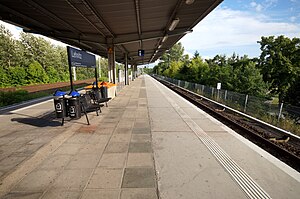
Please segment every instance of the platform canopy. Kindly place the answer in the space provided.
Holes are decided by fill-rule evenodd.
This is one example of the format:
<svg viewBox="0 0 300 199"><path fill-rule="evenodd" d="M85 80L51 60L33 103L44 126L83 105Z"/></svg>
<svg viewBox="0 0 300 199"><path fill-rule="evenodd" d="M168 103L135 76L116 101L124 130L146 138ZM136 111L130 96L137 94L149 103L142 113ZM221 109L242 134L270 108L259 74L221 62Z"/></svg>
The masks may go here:
<svg viewBox="0 0 300 199"><path fill-rule="evenodd" d="M101 56L107 57L110 45L114 47L116 61L123 63L127 53L130 64L145 64L153 62L159 58L165 50L170 48L186 34L192 31L192 28L213 10L223 0L0 0L0 19L9 23L14 24L23 28L25 32L35 33L43 35L97 54ZM145 56L140 56L142 51Z"/></svg>

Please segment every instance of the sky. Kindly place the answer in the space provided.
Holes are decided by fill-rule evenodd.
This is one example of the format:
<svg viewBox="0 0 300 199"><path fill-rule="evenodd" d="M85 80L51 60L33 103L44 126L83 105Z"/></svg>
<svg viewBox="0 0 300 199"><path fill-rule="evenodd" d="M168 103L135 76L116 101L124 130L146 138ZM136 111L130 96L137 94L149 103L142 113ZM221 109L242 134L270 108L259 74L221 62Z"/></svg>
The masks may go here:
<svg viewBox="0 0 300 199"><path fill-rule="evenodd" d="M203 58L211 58L218 54L230 56L234 53L251 57L257 57L261 54L260 46L256 41L260 41L262 36L276 36L283 35L291 38L296 37L300 38L300 0L225 0L214 10L196 26L194 26L193 33L188 34L179 41L183 44L186 54L193 55L196 50L197 50Z"/></svg>
<svg viewBox="0 0 300 199"><path fill-rule="evenodd" d="M241 56L246 54L250 57L258 57L260 54L260 45L256 42L261 40L261 36L276 36L283 35L291 38L296 37L300 38L300 0L224 0L221 4L206 17L196 26L194 27L193 32L186 35L180 41L183 45L185 49L185 54L192 56L197 49L202 58L212 58L217 54L229 56L235 53ZM16 27L0 21L0 24L4 24L15 36L17 38L22 29ZM62 45L60 42L51 39L52 43Z"/></svg>

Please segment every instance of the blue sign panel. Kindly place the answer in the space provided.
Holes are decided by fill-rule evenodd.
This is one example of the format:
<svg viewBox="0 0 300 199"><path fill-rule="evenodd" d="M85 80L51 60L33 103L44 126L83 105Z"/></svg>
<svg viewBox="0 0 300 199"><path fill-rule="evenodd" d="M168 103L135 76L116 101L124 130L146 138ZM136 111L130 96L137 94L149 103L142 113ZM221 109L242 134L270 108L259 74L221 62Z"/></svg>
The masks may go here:
<svg viewBox="0 0 300 199"><path fill-rule="evenodd" d="M68 58L71 66L76 67L83 67L96 68L96 60L95 55L93 55L84 51L80 50L67 46Z"/></svg>
<svg viewBox="0 0 300 199"><path fill-rule="evenodd" d="M140 49L138 51L138 56L144 56L144 50Z"/></svg>

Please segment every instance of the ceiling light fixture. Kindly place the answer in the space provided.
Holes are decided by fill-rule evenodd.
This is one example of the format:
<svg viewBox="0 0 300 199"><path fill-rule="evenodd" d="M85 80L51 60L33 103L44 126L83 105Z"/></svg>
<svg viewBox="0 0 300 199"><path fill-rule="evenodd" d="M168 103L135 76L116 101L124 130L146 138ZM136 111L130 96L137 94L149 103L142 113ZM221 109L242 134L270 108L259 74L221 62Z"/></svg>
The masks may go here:
<svg viewBox="0 0 300 199"><path fill-rule="evenodd" d="M194 0L185 0L185 3L188 5L190 5L194 3Z"/></svg>
<svg viewBox="0 0 300 199"><path fill-rule="evenodd" d="M165 42L167 40L168 36L169 35L165 35L162 40L162 42Z"/></svg>
<svg viewBox="0 0 300 199"><path fill-rule="evenodd" d="M169 31L173 31L176 27L178 24L180 20L179 18L175 18L172 22L169 28Z"/></svg>

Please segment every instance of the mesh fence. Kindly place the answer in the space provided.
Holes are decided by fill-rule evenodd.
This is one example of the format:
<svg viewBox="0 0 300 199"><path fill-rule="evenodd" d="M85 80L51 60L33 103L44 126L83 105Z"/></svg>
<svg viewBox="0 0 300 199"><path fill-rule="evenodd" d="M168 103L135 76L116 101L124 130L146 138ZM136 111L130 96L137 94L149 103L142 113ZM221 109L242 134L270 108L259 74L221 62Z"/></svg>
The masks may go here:
<svg viewBox="0 0 300 199"><path fill-rule="evenodd" d="M279 127L296 134L300 135L300 107L276 103L273 102L265 98L261 98L253 96L230 91L225 90L190 82L170 78L156 75L159 78L167 81L176 85L213 100L221 103L234 109L242 112L271 124Z"/></svg>

